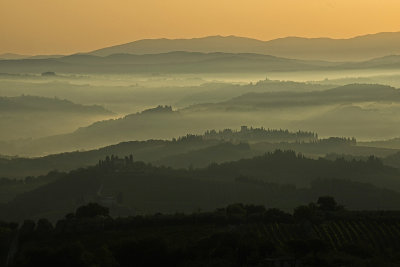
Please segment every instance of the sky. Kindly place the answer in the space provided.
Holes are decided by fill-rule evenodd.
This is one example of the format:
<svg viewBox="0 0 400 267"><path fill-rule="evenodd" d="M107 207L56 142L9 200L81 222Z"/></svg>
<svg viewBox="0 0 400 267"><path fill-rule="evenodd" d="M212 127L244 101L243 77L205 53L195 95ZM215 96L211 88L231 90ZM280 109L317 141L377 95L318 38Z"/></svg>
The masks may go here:
<svg viewBox="0 0 400 267"><path fill-rule="evenodd" d="M14 53L30 55L41 54L70 54L80 52L86 52L105 47L148 38L189 38L216 35L233 35L266 40L289 36L314 37L349 38L355 36L380 32L400 32L400 0L0 0L0 53Z"/></svg>

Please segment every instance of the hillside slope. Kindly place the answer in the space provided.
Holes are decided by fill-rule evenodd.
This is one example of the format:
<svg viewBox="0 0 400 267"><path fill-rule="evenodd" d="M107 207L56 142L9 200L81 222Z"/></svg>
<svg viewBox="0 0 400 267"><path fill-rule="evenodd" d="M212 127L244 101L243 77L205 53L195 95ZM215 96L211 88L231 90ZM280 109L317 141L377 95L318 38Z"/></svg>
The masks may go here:
<svg viewBox="0 0 400 267"><path fill-rule="evenodd" d="M259 157L221 164L215 164L205 169L191 170L176 170L169 168L153 166L127 158L108 157L97 166L73 171L67 174L50 173L48 177L57 176L52 182L28 192L19 195L7 204L0 205L0 219L16 220L45 217L56 219L76 209L76 207L87 202L95 201L100 203L108 197L140 214L159 212L188 212L200 209L210 210L232 203L250 203L276 207L288 210L300 204L305 204L320 195L331 195L349 207L359 209L398 209L400 205L400 189L399 172L391 168L383 166L378 160L372 158L367 161L313 160L291 152L276 151ZM295 184L305 186L305 188L296 188ZM379 188L383 186L392 190Z"/></svg>

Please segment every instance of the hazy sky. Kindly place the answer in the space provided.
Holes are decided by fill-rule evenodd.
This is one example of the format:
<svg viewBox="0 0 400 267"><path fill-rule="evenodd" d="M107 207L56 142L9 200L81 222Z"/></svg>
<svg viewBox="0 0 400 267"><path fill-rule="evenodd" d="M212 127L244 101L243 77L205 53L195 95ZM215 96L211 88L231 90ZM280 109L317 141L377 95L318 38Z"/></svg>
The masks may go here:
<svg viewBox="0 0 400 267"><path fill-rule="evenodd" d="M400 31L400 0L0 0L0 53L10 52L25 54L62 54L88 51L112 45L124 43L145 38L186 38L213 35L233 35L249 37L265 40L288 36L345 38L360 35L385 31Z"/></svg>

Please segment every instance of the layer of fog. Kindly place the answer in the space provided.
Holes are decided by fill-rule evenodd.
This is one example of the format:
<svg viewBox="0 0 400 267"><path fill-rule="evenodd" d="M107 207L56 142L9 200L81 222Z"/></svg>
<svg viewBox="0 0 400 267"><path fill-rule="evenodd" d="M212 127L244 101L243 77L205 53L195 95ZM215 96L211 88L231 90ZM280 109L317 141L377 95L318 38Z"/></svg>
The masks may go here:
<svg viewBox="0 0 400 267"><path fill-rule="evenodd" d="M84 75L58 74L52 78L33 74L19 75L0 75L0 96L34 95L53 98L66 99L78 104L89 105L100 105L116 114L112 116L90 116L68 117L63 114L52 113L30 114L0 114L0 126L3 130L0 141L21 138L43 138L47 136L73 133L76 129L90 125L94 122L121 117L160 105L170 105L176 110L183 112L185 119L173 123L169 122L165 126L155 118L149 127L136 127L134 133L118 138L106 140L83 147L79 145L69 147L70 143L66 142L65 150L87 149L121 141L138 140L145 140L153 138L168 139L189 133L201 133L209 129L237 128L241 125L262 126L268 128L279 128L293 130L307 130L317 132L321 137L338 136L354 137L363 141L394 138L399 136L400 130L398 113L400 109L397 103L366 102L362 103L313 106L294 107L288 108L278 107L270 110L233 112L214 112L204 111L190 114L184 111L186 107L201 103L219 103L249 92L268 92L293 91L297 92L326 90L341 85L359 82L373 84L377 83L400 87L400 70L373 70L347 71L323 72L278 72L246 74L207 74L163 75L159 74L147 75ZM54 151L35 149L35 155L62 151L61 147ZM6 154L23 150L26 140L17 151L3 149L0 153ZM305 82L301 84L287 82L283 83L274 80Z"/></svg>

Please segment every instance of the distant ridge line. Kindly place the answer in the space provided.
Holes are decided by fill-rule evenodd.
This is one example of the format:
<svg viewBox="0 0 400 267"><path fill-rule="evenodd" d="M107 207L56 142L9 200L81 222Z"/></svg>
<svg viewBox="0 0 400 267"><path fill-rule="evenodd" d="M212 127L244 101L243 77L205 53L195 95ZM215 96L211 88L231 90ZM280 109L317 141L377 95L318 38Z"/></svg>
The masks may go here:
<svg viewBox="0 0 400 267"><path fill-rule="evenodd" d="M172 39L166 38L137 40L132 42L103 48L87 53L92 55L105 56L118 53L124 53L141 55L142 54L156 54L176 51L197 52L251 53L269 55L280 57L301 59L316 60L341 61L346 60L365 60L395 54L400 54L400 32L381 32L381 33L362 35L349 38L339 39L326 37L310 38L292 36L274 39L266 41L245 37L240 37L232 35L226 36L217 35L204 37Z"/></svg>

